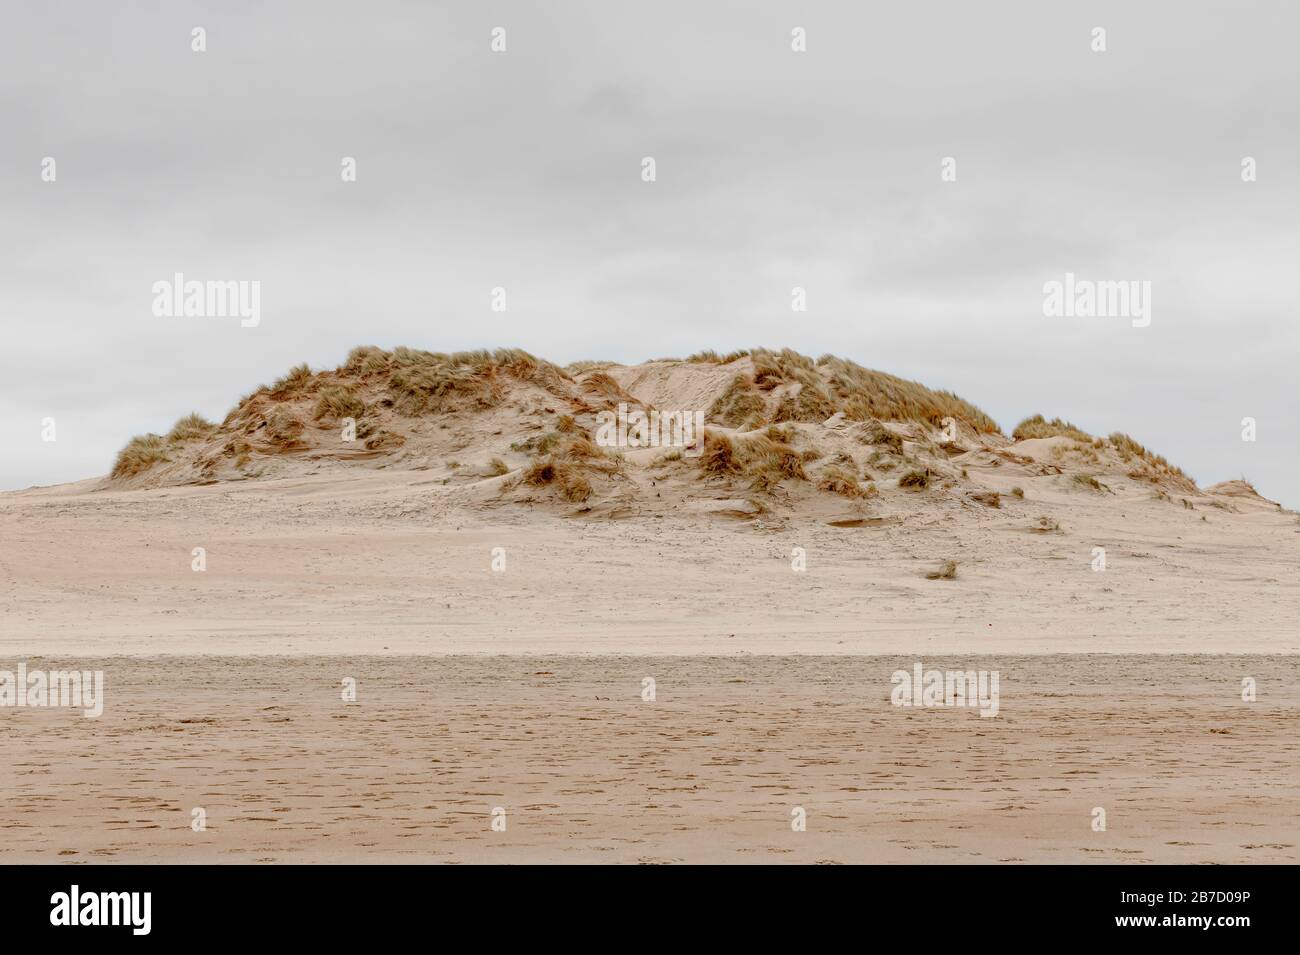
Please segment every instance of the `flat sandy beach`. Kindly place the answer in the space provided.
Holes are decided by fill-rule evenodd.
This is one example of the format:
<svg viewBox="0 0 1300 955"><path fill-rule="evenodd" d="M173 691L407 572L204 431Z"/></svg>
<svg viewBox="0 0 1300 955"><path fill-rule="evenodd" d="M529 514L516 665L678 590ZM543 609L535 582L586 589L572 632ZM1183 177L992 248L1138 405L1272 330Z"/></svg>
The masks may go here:
<svg viewBox="0 0 1300 955"><path fill-rule="evenodd" d="M911 658L822 656L684 657L379 657L119 657L75 662L105 671L110 704L99 720L56 709L10 711L0 750L6 770L0 862L887 862L1222 863L1294 861L1298 847L1300 666L1293 656L1156 656L1074 655L926 658L926 665L1000 669L1002 706L996 719L965 709L909 709L889 705L890 674ZM357 703L343 703L338 685L347 676L357 681ZM1259 700L1240 700L1243 676L1258 680ZM206 832L191 830L193 808L206 810ZM806 811L807 831L790 829L795 806ZM505 809L506 831L491 830L491 812ZM657 682L654 703L640 696L647 675ZM1106 810L1106 832L1091 828L1096 807Z"/></svg>

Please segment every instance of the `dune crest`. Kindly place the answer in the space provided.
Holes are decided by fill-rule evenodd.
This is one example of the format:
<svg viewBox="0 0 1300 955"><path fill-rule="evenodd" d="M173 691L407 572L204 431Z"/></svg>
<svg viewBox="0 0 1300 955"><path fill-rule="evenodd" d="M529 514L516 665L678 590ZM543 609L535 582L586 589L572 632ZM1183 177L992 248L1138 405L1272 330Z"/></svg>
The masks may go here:
<svg viewBox="0 0 1300 955"><path fill-rule="evenodd" d="M805 511L842 520L858 520L877 500L892 499L912 507L944 501L974 508L1001 508L1003 497L1024 498L1027 487L1044 486L1102 500L1142 496L1194 508L1196 499L1231 511L1242 501L1266 503L1245 482L1227 482L1203 491L1182 471L1121 432L1097 438L1060 419L1026 418L1008 438L994 420L963 398L828 355L815 360L789 350L754 349L721 356L711 352L632 365L588 361L561 367L517 349L441 354L400 347L390 351L362 345L334 370L313 371L304 364L240 400L219 425L188 414L166 435L138 436L121 451L103 489L132 489L291 477L364 469L429 470L438 476L431 484L465 505L550 504L595 516L626 516L681 507L745 519L775 512ZM701 419L705 429L685 447L654 442L610 421L662 415Z"/></svg>

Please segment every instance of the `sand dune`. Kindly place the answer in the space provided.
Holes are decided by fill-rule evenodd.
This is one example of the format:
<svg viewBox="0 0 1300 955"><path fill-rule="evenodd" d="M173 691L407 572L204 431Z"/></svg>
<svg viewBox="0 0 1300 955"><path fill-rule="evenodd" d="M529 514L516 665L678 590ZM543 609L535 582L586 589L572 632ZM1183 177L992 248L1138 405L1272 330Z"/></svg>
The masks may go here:
<svg viewBox="0 0 1300 955"><path fill-rule="evenodd" d="M108 674L105 717L87 721L64 710L0 709L7 798L0 800L5 861L543 861L1282 861L1294 859L1300 788L1294 748L1300 521L1240 480L1205 488L1127 436L1091 437L1062 421L1028 418L1011 437L965 400L840 361L773 352L562 369L516 351L453 356L360 348L335 372L298 371L242 400L220 425L186 418L171 435L137 438L106 478L0 495L0 661L53 659ZM889 671L914 661L969 661L1003 673L1003 711L995 718L890 707ZM621 404L625 411L703 411L707 432L695 448L603 446L594 436ZM188 826L192 806L209 806L214 823L201 839ZM339 701L338 680L352 673L364 690L355 705ZM1107 833L1091 832L1087 815L1095 805L1114 806ZM492 833L483 813L508 805L509 833ZM661 689L656 703L641 701L638 681L653 672ZM808 832L790 832L790 806L809 807ZM1244 676L1259 681L1258 701L1241 701Z"/></svg>

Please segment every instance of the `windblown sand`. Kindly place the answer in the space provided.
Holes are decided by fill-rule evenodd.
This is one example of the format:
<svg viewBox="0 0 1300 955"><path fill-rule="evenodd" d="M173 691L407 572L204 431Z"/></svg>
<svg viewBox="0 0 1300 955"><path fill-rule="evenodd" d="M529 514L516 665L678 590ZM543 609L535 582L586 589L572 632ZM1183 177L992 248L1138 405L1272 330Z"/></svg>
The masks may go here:
<svg viewBox="0 0 1300 955"><path fill-rule="evenodd" d="M897 862L1287 862L1297 858L1300 782L1295 726L1300 706L1300 521L1240 480L1205 488L1124 434L1093 438L1063 422L1029 418L1011 438L965 401L845 362L772 352L564 370L514 350L455 355L359 348L335 371L297 370L243 398L220 424L188 416L170 434L134 438L106 479L0 495L0 668L104 670L104 715L0 705L0 861ZM999 711L893 706L891 676L915 667L998 673ZM628 406L710 416L700 456L662 447L607 448L609 415Z"/></svg>
<svg viewBox="0 0 1300 955"><path fill-rule="evenodd" d="M441 503L427 474L407 471L121 492L66 487L0 496L0 655L453 653L700 654L1059 652L1300 653L1300 523L1295 515L1261 507L1230 514L1206 505L1193 510L1146 498L1091 495L1031 486L1025 501L1005 494L1001 509L975 508L932 493L875 502L866 516L830 499L820 514L739 519L702 511L716 499L684 497L680 516L644 514L633 501L619 520L566 517L535 508ZM949 558L959 563L957 580L932 581L923 576ZM1096 546L1107 549L1107 570L1091 570ZM206 572L191 570L196 547L206 550ZM795 547L805 550L806 572L791 570ZM505 571L493 572L493 548L504 548ZM1050 515L1060 530L1039 532L1039 515ZM830 526L840 516L861 526Z"/></svg>
<svg viewBox="0 0 1300 955"><path fill-rule="evenodd" d="M0 496L0 668L59 664L106 671L106 710L98 721L65 709L0 709L0 862L295 861L1290 862L1300 843L1300 773L1295 729L1300 712L1300 604L1294 515L1263 509L1238 513L1066 494L978 511L876 509L882 519L844 528L809 519L740 520L684 510L684 516L586 520L521 508L438 508L419 471L122 492L71 487ZM890 675L914 664L1000 671L1000 714L987 720L968 709L907 709L889 705ZM955 581L924 578L944 558L960 562ZM1092 546L1108 547L1107 571L1091 571ZM1047 511L1061 524L1050 534L1029 529ZM807 810L807 832L791 831L792 808ZM207 571L191 571L192 548L206 548ZM1242 678L1257 680L1258 700L1241 701ZM358 681L357 703L339 697L345 677ZM807 571L791 571L794 546L806 549ZM641 700L643 677L657 680L656 701ZM193 808L207 811L207 831L190 829ZM492 808L506 810L506 832L491 830ZM1107 831L1092 831L1094 807L1106 809ZM505 572L491 570L493 547L505 548Z"/></svg>
<svg viewBox="0 0 1300 955"><path fill-rule="evenodd" d="M18 710L6 714L0 862L1061 862L1291 862L1298 852L1300 664L1293 656L1163 656L1085 655L944 657L926 663L1001 671L1001 710L988 720L967 709L907 709L889 705L889 678L913 658L864 656L642 657L379 657L206 657L78 659L106 673L110 703L98 721L64 710ZM357 679L357 703L343 704L338 686L344 676ZM1259 681L1257 702L1239 699L1244 675ZM790 829L795 806L808 814L805 833ZM656 701L640 698L645 676L656 679ZM195 807L206 810L206 831L190 828ZM505 809L505 832L491 830L491 812ZM1106 832L1091 828L1097 806L1106 810Z"/></svg>

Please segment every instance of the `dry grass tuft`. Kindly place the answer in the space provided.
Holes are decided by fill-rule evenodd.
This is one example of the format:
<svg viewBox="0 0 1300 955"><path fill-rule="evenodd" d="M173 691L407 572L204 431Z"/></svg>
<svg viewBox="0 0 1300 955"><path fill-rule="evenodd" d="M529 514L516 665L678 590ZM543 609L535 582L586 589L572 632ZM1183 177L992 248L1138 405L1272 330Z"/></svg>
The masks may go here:
<svg viewBox="0 0 1300 955"><path fill-rule="evenodd" d="M400 434L384 429L364 435L364 445L367 450L391 450L401 447L406 443L406 439Z"/></svg>
<svg viewBox="0 0 1300 955"><path fill-rule="evenodd" d="M800 422L821 422L835 414L838 409L833 399L820 387L801 382L794 391L784 396L778 404L773 416L775 422L795 421Z"/></svg>
<svg viewBox="0 0 1300 955"><path fill-rule="evenodd" d="M866 445L884 448L889 452L900 456L903 452L903 438L888 428L880 421L874 418L870 418L853 428L852 433L857 440Z"/></svg>
<svg viewBox="0 0 1300 955"><path fill-rule="evenodd" d="M786 479L808 480L803 455L788 444L770 437L768 433L750 434L735 440L721 432L706 430L703 453L699 459L698 467L705 475L726 477L743 476L751 479L753 490L769 492Z"/></svg>
<svg viewBox="0 0 1300 955"><path fill-rule="evenodd" d="M832 464L824 468L819 477L817 485L819 489L852 498L863 497L863 492L854 473L839 464Z"/></svg>
<svg viewBox="0 0 1300 955"><path fill-rule="evenodd" d="M729 436L723 433L706 429L704 437L704 448L699 460L699 468L708 475L724 476L742 473L743 468L736 455L735 445Z"/></svg>
<svg viewBox="0 0 1300 955"><path fill-rule="evenodd" d="M366 408L364 401L357 396L353 390L345 386L328 386L322 389L314 408L313 416L315 420L330 419L336 420L349 417L359 419L365 414Z"/></svg>
<svg viewBox="0 0 1300 955"><path fill-rule="evenodd" d="M899 488L914 488L918 490L922 490L928 488L931 478L929 468L925 469L915 469L907 471L899 480Z"/></svg>
<svg viewBox="0 0 1300 955"><path fill-rule="evenodd" d="M390 373L387 386L395 407L401 412L412 416L473 408L485 409L497 406L505 397L504 379L509 378L534 383L558 396L567 397L560 386L571 379L563 370L520 349L481 350L444 354L399 347L394 349L389 358Z"/></svg>
<svg viewBox="0 0 1300 955"><path fill-rule="evenodd" d="M1106 488L1095 476L1086 474L1077 474L1072 476L1072 482L1088 490L1099 492L1103 492L1107 490Z"/></svg>
<svg viewBox="0 0 1300 955"><path fill-rule="evenodd" d="M470 352L451 354L432 353L400 347L392 352L393 370L386 385L398 411L413 416L455 410L461 408L490 408L499 403L504 393L498 374L498 369L487 352Z"/></svg>
<svg viewBox="0 0 1300 955"><path fill-rule="evenodd" d="M521 479L525 484L537 487L554 486L565 500L575 503L585 502L594 491L588 476L594 474L610 475L618 472L622 466L621 460L609 455L587 435L581 432L554 443L552 451L544 457L539 455L524 469Z"/></svg>
<svg viewBox="0 0 1300 955"><path fill-rule="evenodd" d="M639 401L622 389L616 379L601 370L590 373L583 378L582 385L583 391L604 403L607 408L614 408L620 403L628 404L629 408L642 405Z"/></svg>
<svg viewBox="0 0 1300 955"><path fill-rule="evenodd" d="M949 580L956 579L958 563L954 560L945 560L940 567L925 574L926 579L935 580Z"/></svg>
<svg viewBox="0 0 1300 955"><path fill-rule="evenodd" d="M825 355L817 363L817 368L827 380L829 390L843 406L846 417L852 420L866 420L873 417L882 420L913 421L939 428L947 416L965 424L977 433L1001 434L1001 430L995 421L975 406L948 391L931 389L921 384L881 372L864 368L850 361Z"/></svg>
<svg viewBox="0 0 1300 955"><path fill-rule="evenodd" d="M1068 422L1058 418L1048 421L1040 414L1025 419L1014 429L1012 436L1015 441L1063 436L1069 437L1077 441L1090 443L1094 440L1092 436Z"/></svg>
<svg viewBox="0 0 1300 955"><path fill-rule="evenodd" d="M166 437L168 443L182 443L207 437L215 431L217 426L197 413L191 413L177 421Z"/></svg>
<svg viewBox="0 0 1300 955"><path fill-rule="evenodd" d="M351 375L362 377L384 373L389 369L390 354L382 349L374 346L357 346L350 351L345 362L338 370Z"/></svg>
<svg viewBox="0 0 1300 955"><path fill-rule="evenodd" d="M766 490L785 479L808 480L804 467L804 461L800 453L787 444L775 441L762 434L745 441L740 449L745 472Z"/></svg>
<svg viewBox="0 0 1300 955"><path fill-rule="evenodd" d="M1188 493L1195 493L1198 489L1194 481L1179 468L1171 464L1162 456L1155 454L1124 433L1116 432L1111 434L1107 440L1126 464L1136 464L1127 476L1139 480L1145 480L1155 484L1166 483Z"/></svg>
<svg viewBox="0 0 1300 955"><path fill-rule="evenodd" d="M725 390L715 401L706 414L708 419L718 424L733 428L762 421L766 407L766 402L749 375L736 375Z"/></svg>
<svg viewBox="0 0 1300 955"><path fill-rule="evenodd" d="M276 381L270 389L270 395L278 400L295 397L307 391L314 381L314 377L308 365L304 363L296 366Z"/></svg>
<svg viewBox="0 0 1300 955"><path fill-rule="evenodd" d="M541 487L555 485L563 497L570 502L579 503L586 501L594 491L591 485L579 468L568 462L549 457L534 462L526 468L523 477L524 482L532 486Z"/></svg>
<svg viewBox="0 0 1300 955"><path fill-rule="evenodd" d="M265 435L269 441L282 447L297 446L297 437L302 434L305 427L304 422L289 409L285 407L274 407L266 417L265 422Z"/></svg>
<svg viewBox="0 0 1300 955"><path fill-rule="evenodd" d="M706 363L724 365L748 356L752 353L748 350L737 350L722 356L713 350L705 350L691 355L684 360L689 363Z"/></svg>
<svg viewBox="0 0 1300 955"><path fill-rule="evenodd" d="M579 360L570 363L564 367L564 371L571 376L576 376L595 369L602 369L610 367L618 363L617 362L598 360Z"/></svg>
<svg viewBox="0 0 1300 955"><path fill-rule="evenodd" d="M162 436L154 434L133 437L123 449L119 452L111 472L113 478L129 477L147 470L157 464L169 460L166 454L167 442Z"/></svg>

